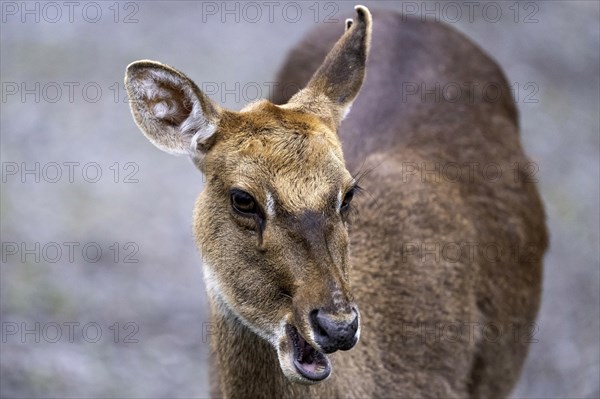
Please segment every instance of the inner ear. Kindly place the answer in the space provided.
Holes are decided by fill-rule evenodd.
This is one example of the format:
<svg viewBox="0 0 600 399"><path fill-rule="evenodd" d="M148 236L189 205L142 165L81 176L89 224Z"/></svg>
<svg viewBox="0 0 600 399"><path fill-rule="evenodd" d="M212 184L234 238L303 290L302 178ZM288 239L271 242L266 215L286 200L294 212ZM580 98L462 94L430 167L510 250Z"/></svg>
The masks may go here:
<svg viewBox="0 0 600 399"><path fill-rule="evenodd" d="M220 108L203 94L195 84L182 73L168 66L152 61L139 61L131 64L127 69L126 80L127 91L130 98L130 106L136 122L144 134L158 147L165 151L176 154L186 154L196 158L199 152L205 152L207 143L216 130L220 117Z"/></svg>
<svg viewBox="0 0 600 399"><path fill-rule="evenodd" d="M147 105L151 113L156 118L173 127L179 127L185 120L189 118L193 110L194 105L189 93L178 84L168 79L156 79L156 76L152 77L148 76L153 72L146 71L140 78L142 81L142 87L146 90L143 94L146 98Z"/></svg>

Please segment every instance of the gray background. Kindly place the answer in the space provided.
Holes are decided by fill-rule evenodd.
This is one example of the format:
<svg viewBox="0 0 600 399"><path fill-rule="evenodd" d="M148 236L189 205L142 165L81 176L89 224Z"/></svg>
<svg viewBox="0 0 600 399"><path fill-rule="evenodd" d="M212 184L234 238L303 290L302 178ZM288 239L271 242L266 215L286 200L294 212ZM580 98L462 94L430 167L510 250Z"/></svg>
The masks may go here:
<svg viewBox="0 0 600 399"><path fill-rule="evenodd" d="M178 67L205 88L221 88L210 97L235 110L257 96L257 85L264 96L289 48L318 22L323 24L330 13L341 22L354 3L303 2L298 22L293 7L277 1L271 21L266 4L258 2L262 17L239 2L226 5L235 13L208 15L206 4L174 1L120 3L116 16L114 2L76 3L71 23L68 8L59 2L60 15L42 3L3 2L1 32L1 153L4 177L1 198L1 232L3 245L40 246L39 257L10 255L4 246L0 275L2 335L0 365L1 397L207 397L207 346L202 326L208 321L200 258L191 237L191 211L196 195L202 190L202 178L189 161L159 152L141 135L131 118L121 82L127 63L148 57ZM406 9L413 6L435 11L427 17L445 19L493 55L505 69L510 82L518 88L524 147L539 167L539 184L547 211L552 243L545 262L544 295L536 337L514 397L599 397L599 364L599 2L589 1L521 3L515 23L515 2L476 3L472 21L463 2L453 2L463 11L461 17L443 3L391 2L365 3L373 8ZM35 329L38 322L40 334L8 334L11 327ZM38 162L41 182L21 170L35 167ZM71 260L64 242L79 242ZM64 251L56 263L53 243L58 243ZM76 162L72 183L65 162ZM56 183L54 163L60 164L63 173ZM78 323L70 340L67 322ZM55 343L56 328L60 324L63 335ZM102 174L98 182L91 183L98 168ZM102 249L102 256L96 259L94 244ZM15 164L19 169L16 175L8 174ZM494 24L497 7L503 14ZM69 98L68 85L74 85L73 96ZM115 260L114 242L121 248ZM139 263L126 263L128 254ZM103 332L96 342L96 326ZM35 14L23 14L25 5ZM98 8L103 14L93 23ZM224 96L223 87L235 93ZM81 252L87 243L87 259ZM222 10L222 2L211 3Z"/></svg>

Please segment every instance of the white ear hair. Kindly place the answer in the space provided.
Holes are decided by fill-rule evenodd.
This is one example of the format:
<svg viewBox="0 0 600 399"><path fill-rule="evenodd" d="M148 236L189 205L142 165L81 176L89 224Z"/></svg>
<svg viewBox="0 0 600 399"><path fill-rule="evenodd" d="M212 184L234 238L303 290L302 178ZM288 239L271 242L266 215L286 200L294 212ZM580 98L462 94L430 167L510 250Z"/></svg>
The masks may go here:
<svg viewBox="0 0 600 399"><path fill-rule="evenodd" d="M353 19L351 18L349 18L345 20L345 30L351 29L349 28L351 27L353 23Z"/></svg>
<svg viewBox="0 0 600 399"><path fill-rule="evenodd" d="M138 61L128 66L125 80L131 108L135 120L140 129L149 139L155 145L168 153L180 155L189 155L196 160L200 159L206 149L202 145L216 132L220 115L220 108L203 94L193 82L182 73L168 66L152 61Z"/></svg>

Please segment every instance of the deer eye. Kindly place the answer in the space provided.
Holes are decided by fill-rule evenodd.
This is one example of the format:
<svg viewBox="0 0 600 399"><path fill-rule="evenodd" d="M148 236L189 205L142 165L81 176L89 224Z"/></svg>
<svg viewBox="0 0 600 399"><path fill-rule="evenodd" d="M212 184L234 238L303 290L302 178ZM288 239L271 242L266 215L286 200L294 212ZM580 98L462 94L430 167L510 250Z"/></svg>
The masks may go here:
<svg viewBox="0 0 600 399"><path fill-rule="evenodd" d="M340 209L341 212L345 211L348 209L353 198L354 197L355 187L353 187L346 193L342 201L342 203Z"/></svg>
<svg viewBox="0 0 600 399"><path fill-rule="evenodd" d="M231 204L234 210L243 215L251 216L257 213L257 207L255 199L248 193L244 191L238 189L234 189L230 191Z"/></svg>

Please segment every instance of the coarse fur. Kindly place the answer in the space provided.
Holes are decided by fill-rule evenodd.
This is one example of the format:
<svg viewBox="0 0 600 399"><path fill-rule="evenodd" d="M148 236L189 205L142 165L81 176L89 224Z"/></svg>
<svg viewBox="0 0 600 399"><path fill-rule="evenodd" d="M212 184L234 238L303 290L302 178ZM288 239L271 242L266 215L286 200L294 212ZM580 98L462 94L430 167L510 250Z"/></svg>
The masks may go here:
<svg viewBox="0 0 600 399"><path fill-rule="evenodd" d="M469 397L501 397L509 395L523 364L540 299L542 260L547 243L543 206L525 166L530 164L521 147L516 109L505 79L497 64L459 33L439 23L422 22L393 13L375 13L373 20L366 7L357 6L357 17L340 39L340 26L320 26L292 51L279 74L280 88L305 87L299 93L278 93L272 100L253 103L240 112L227 111L212 102L185 75L163 64L142 60L127 67L126 83L135 121L154 144L170 152L189 155L208 179L194 209L194 235L202 252L213 327L213 396L230 398ZM327 379L317 384L299 375L290 361L291 345L285 326L293 325L312 347L320 349L309 314L316 309L325 309L334 321L342 323L359 314L358 344L349 351L328 354L333 371ZM252 194L258 208L252 218L233 210L232 188ZM358 184L353 173L362 167L370 170L359 183L366 192L351 203L359 214L353 217L343 208L348 194ZM457 98L431 91L433 87L467 82L475 89ZM491 99L476 88L494 84L502 95ZM503 174L482 173L482 168L492 164Z"/></svg>

